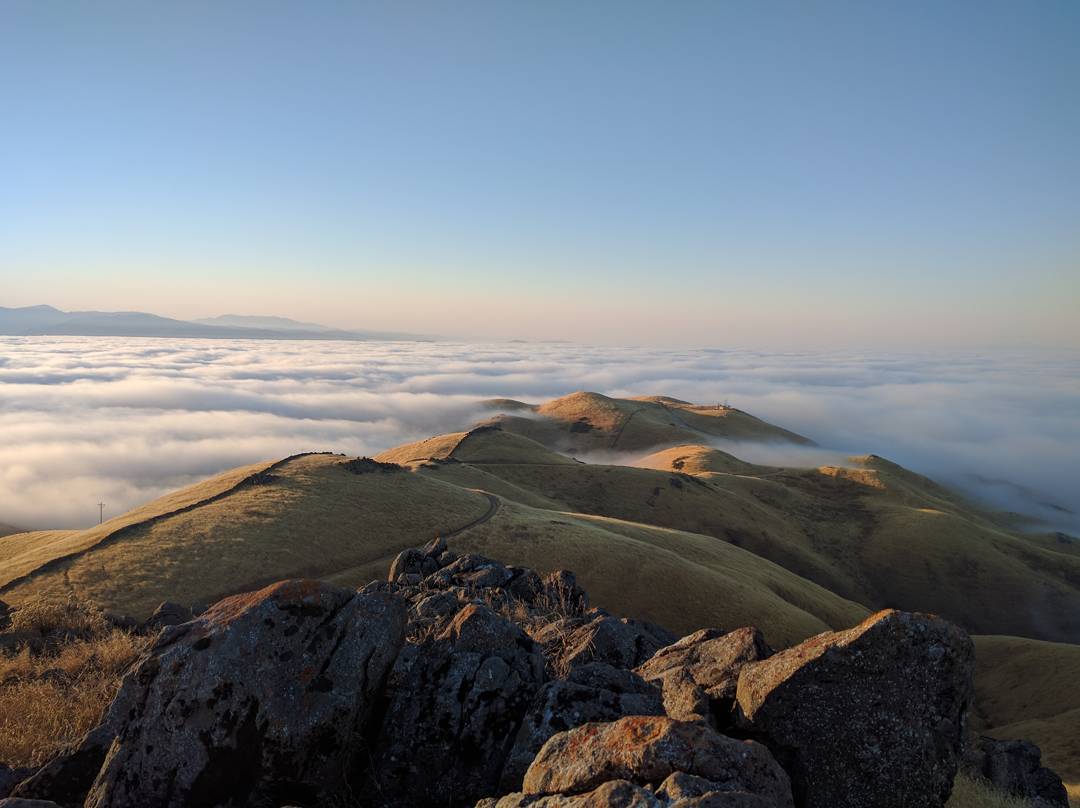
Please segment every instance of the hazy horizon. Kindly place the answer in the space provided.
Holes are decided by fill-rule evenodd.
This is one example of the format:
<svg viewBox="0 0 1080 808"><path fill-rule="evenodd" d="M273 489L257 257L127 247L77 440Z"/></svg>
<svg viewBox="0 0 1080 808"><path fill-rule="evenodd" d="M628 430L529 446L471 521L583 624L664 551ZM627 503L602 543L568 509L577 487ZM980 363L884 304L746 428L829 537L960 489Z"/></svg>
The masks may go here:
<svg viewBox="0 0 1080 808"><path fill-rule="evenodd" d="M568 339L580 342L940 349L998 345L1080 348L1080 104L1080 7L1065 0L1040 3L746 5L540 4L305 6L273 2L144 7L115 1L78 6L17 0L0 7L0 69L22 79L3 88L5 187L0 199L0 305L149 311L186 320L229 312L286 316L337 327L427 333L462 339Z"/></svg>

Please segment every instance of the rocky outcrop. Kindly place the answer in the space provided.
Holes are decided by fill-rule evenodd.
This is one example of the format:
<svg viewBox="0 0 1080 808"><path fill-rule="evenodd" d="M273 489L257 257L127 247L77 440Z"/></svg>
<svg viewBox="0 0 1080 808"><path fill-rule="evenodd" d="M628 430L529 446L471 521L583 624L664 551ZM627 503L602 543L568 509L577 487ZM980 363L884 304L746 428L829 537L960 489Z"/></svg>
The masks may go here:
<svg viewBox="0 0 1080 808"><path fill-rule="evenodd" d="M758 808L941 808L956 769L971 685L972 651L967 635L944 621L923 615L884 611L849 631L819 636L774 656L756 629L702 630L679 640L645 621L619 618L593 607L570 572L544 575L472 554L458 556L438 540L398 555L387 578L354 592L310 581L289 581L220 602L195 619L169 607L160 609L161 633L124 681L103 722L76 747L18 785L13 796L53 800L64 807L123 808L130 806L326 805L343 804L397 808L414 805L588 808L607 806ZM984 745L968 765L997 784L1054 805L1056 791L1031 748Z"/></svg>
<svg viewBox="0 0 1080 808"><path fill-rule="evenodd" d="M499 779L521 722L544 678L544 661L539 649L520 628L484 605L472 603L461 609L435 638L406 645L395 664L387 687L385 712L370 751L371 764L365 772L371 794L380 796L375 802L383 806L437 804L470 804L482 797L498 793Z"/></svg>
<svg viewBox="0 0 1080 808"><path fill-rule="evenodd" d="M543 645L557 675L564 675L577 667L595 662L602 662L616 667L631 669L646 661L661 648L675 641L676 637L661 627L641 620L613 617L601 611L579 618L564 618L542 626L533 632L533 637Z"/></svg>
<svg viewBox="0 0 1080 808"><path fill-rule="evenodd" d="M705 628L661 649L636 670L644 680L657 682L662 687L665 711L670 717L682 720L704 720L723 732L733 724L733 710L739 673L746 664L764 659L773 654L759 630L749 627L729 632Z"/></svg>
<svg viewBox="0 0 1080 808"><path fill-rule="evenodd" d="M361 595L313 581L285 581L257 592L224 599L195 621L163 630L150 650L125 679L108 723L120 728L86 800L86 808L119 808L145 806L237 805L299 801L309 803L339 795L355 746L354 737L361 731L405 636L405 605L389 595Z"/></svg>
<svg viewBox="0 0 1080 808"><path fill-rule="evenodd" d="M1067 792L1060 778L1051 770L1042 766L1040 749L1033 742L1021 740L999 740L982 735L969 745L963 762L964 770L972 776L984 779L1000 791L1029 800L1033 808L1068 808L1069 803Z"/></svg>
<svg viewBox="0 0 1080 808"><path fill-rule="evenodd" d="M742 668L737 685L739 724L746 733L766 744L790 775L797 805L807 808L941 808L949 796L962 748L966 711L972 695L973 645L964 631L937 617L889 610L877 613L850 631L821 634L797 646Z"/></svg>
<svg viewBox="0 0 1080 808"><path fill-rule="evenodd" d="M702 796L714 792L740 792L758 797L775 808L789 808L793 805L788 777L764 746L752 741L741 741L723 736L699 722L681 722L665 717L635 716L608 723L588 724L553 737L543 746L525 775L521 797L587 794L613 782L624 781L639 786L661 786L677 773L693 776ZM670 793L676 786L671 785L665 793Z"/></svg>
<svg viewBox="0 0 1080 808"><path fill-rule="evenodd" d="M555 734L591 722L605 722L632 715L663 715L664 709L658 690L635 674L603 663L592 663L573 670L566 680L551 681L543 687L524 718L505 766L500 785L503 791L515 791L520 788L525 772L545 742Z"/></svg>

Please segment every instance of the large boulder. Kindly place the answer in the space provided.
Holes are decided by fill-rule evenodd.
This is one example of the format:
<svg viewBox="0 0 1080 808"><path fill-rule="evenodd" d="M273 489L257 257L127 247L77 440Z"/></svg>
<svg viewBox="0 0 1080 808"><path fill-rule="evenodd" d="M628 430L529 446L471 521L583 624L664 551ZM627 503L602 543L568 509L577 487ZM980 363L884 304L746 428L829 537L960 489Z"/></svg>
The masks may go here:
<svg viewBox="0 0 1080 808"><path fill-rule="evenodd" d="M967 708L972 696L973 648L970 638L959 627L937 617L889 610L877 613L850 630L819 635L763 661L743 667L736 687L740 726L746 733L766 744L791 776L796 803L802 808L940 808L948 798L961 754Z"/></svg>
<svg viewBox="0 0 1080 808"><path fill-rule="evenodd" d="M1068 792L1056 772L1042 766L1040 748L1033 743L1025 740L1000 740L987 736L981 736L968 746L962 765L969 774L986 780L998 790L1027 800L1036 808L1069 808Z"/></svg>
<svg viewBox="0 0 1080 808"><path fill-rule="evenodd" d="M281 804L292 800L307 804L340 797L357 738L405 637L406 604L389 594L362 595L314 581L293 580L223 600L194 621L164 629L144 657L126 678L105 722L118 731L85 803L88 808L134 808L147 805L162 806Z"/></svg>
<svg viewBox="0 0 1080 808"><path fill-rule="evenodd" d="M789 778L765 747L753 741L739 741L719 734L701 722L681 722L665 717L634 716L609 723L588 724L552 737L542 748L525 775L522 792L527 795L582 794L595 790L610 781L624 780L639 785L659 785L678 772L695 776L711 784L712 791L742 792L760 797L777 808L790 808L792 801Z"/></svg>
<svg viewBox="0 0 1080 808"><path fill-rule="evenodd" d="M663 707L658 689L635 674L603 663L592 663L573 670L567 679L548 682L540 691L522 722L501 778L501 791L515 791L520 789L525 772L545 742L555 734L592 722L608 722L629 715L663 715Z"/></svg>
<svg viewBox="0 0 1080 808"><path fill-rule="evenodd" d="M662 687L665 711L670 717L680 720L707 720L716 728L722 731L730 727L733 721L733 710L739 673L745 665L767 658L772 652L758 629L747 627L728 632L712 629L704 629L684 637L675 643L659 650L636 670L644 680L657 682Z"/></svg>
<svg viewBox="0 0 1080 808"><path fill-rule="evenodd" d="M368 793L377 795L380 806L443 805L472 805L477 799L496 794L502 770L524 716L544 680L544 661L538 647L513 623L482 604L471 603L462 608L436 636L407 644L396 662L387 687L383 720L370 749L371 761L367 771Z"/></svg>

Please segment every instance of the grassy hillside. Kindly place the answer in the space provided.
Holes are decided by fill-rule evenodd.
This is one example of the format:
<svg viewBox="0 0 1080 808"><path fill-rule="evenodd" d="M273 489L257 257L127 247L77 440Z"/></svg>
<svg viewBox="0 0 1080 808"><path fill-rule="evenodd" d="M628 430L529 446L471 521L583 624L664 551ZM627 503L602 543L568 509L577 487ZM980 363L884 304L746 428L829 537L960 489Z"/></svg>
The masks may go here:
<svg viewBox="0 0 1080 808"><path fill-rule="evenodd" d="M23 529L12 526L4 523L0 523L0 537L17 533L24 532Z"/></svg>
<svg viewBox="0 0 1080 808"><path fill-rule="evenodd" d="M1044 642L1007 636L976 636L976 697L973 719L979 731L997 738L1032 740L1042 748L1045 762L1065 779L1073 804L1080 804L1080 687L1080 645Z"/></svg>
<svg viewBox="0 0 1080 808"><path fill-rule="evenodd" d="M788 644L818 632L858 622L867 610L747 551L709 537L616 519L582 515L501 497L511 488L506 484L485 486L499 496L490 497L465 486L484 479L484 472L453 457L416 464L422 473L381 468L371 463L348 464L341 456L308 455L279 464L256 485L239 486L226 495L174 514L131 524L124 532L91 544L82 536L40 542L22 552L22 575L0 590L1 597L17 605L39 597L75 596L121 612L145 617L164 598L195 604L285 577L305 575L356 586L384 576L391 557L404 548L422 543L440 533L460 551L477 551L544 571L567 566L577 572L597 603L615 612L643 616L684 632L705 626L759 625L775 644ZM483 429L463 440L459 437L451 454L507 461L506 450L524 439ZM528 456L555 465L580 466L535 444L527 444ZM26 557L37 558L38 568L27 571Z"/></svg>
<svg viewBox="0 0 1080 808"><path fill-rule="evenodd" d="M1080 557L1057 552L1009 530L1004 522L929 480L876 456L853 458L851 467L788 469L752 465L704 445L681 445L640 458L637 467L574 462L520 435L499 430L483 429L431 441L432 445L454 447L427 462L417 454L420 444L379 456L381 460L408 455L413 469L424 475L483 489L528 506L607 517L711 536L772 561L844 597L873 609L890 606L940 613L977 633L1001 632L1057 640L1080 639Z"/></svg>
<svg viewBox="0 0 1080 808"><path fill-rule="evenodd" d="M749 552L705 536L614 519L553 512L504 501L496 517L453 540L455 547L541 570L563 567L574 570L596 604L619 614L629 614L655 621L680 634L709 626L732 628L752 624L761 627L770 641L782 647L820 632L852 624L866 616L867 610Z"/></svg>
<svg viewBox="0 0 1080 808"><path fill-rule="evenodd" d="M0 547L0 593L21 577L40 568L44 563L56 563L58 559L83 553L113 536L134 526L170 513L180 511L225 494L236 487L252 481L274 464L265 462L231 470L191 486L176 491L84 531L39 531L7 538Z"/></svg>
<svg viewBox="0 0 1080 808"><path fill-rule="evenodd" d="M932 481L872 454L839 467L787 468L750 464L708 445L710 436L798 442L806 440L728 407L698 407L671 398L619 399L581 392L540 406L503 400L491 404L501 412L486 425L393 448L370 460L350 460L338 455L303 455L236 469L169 495L87 531L42 531L5 536L0 543L0 598L19 606L43 597L75 597L142 618L166 598L196 605L282 578L304 575L356 586L382 577L396 552L446 534L455 550L479 552L542 571L573 568L598 606L662 623L678 633L709 626L758 625L776 647L858 622L871 609L889 606L940 613L978 634L1011 635L978 637L976 722L992 736L1031 738L1044 747L1047 760L1078 788L1080 781L1080 705L1073 682L1080 681L1080 646L1044 640L1080 640L1080 554L1068 536L1020 534L1008 518L990 513ZM634 465L582 462L569 455L621 458L633 447Z"/></svg>
<svg viewBox="0 0 1080 808"><path fill-rule="evenodd" d="M0 597L16 604L38 596L72 594L101 606L144 617L166 597L188 603L207 603L226 593L249 589L273 580L302 575L322 577L391 556L403 547L427 541L437 533L452 530L485 514L489 501L481 494L403 471L352 473L337 455L307 455L287 461L256 485L244 485L225 496L171 516L135 523L120 536L92 543L80 535L67 543L84 549L47 561L47 547L37 547L38 570L0 589Z"/></svg>
<svg viewBox="0 0 1080 808"><path fill-rule="evenodd" d="M704 407L665 397L618 399L591 392L578 392L538 405L495 398L488 402L489 407L503 411L486 422L501 426L504 430L525 436L553 449L579 454L616 451L623 452L640 451L683 443L696 443L708 438L719 438L812 444L807 438L763 421L737 409L715 405Z"/></svg>

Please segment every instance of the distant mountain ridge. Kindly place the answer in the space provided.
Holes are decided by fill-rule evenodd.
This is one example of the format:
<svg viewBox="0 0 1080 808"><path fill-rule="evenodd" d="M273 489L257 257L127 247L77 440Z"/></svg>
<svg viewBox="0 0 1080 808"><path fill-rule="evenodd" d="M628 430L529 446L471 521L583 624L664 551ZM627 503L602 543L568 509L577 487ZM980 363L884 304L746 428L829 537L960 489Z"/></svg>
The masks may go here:
<svg viewBox="0 0 1080 808"><path fill-rule="evenodd" d="M143 312L62 311L46 304L19 308L0 307L0 335L15 336L109 336L183 338L332 340L347 341L386 340L427 340L431 337L402 333L342 330L316 324L300 322L282 317L237 315L231 314L194 321L180 320Z"/></svg>

